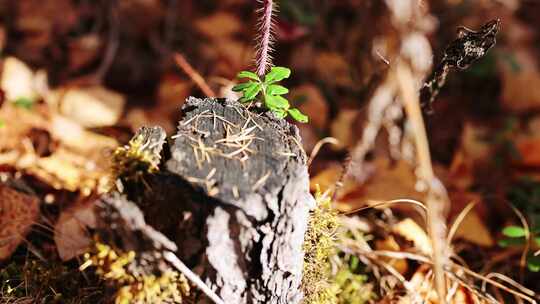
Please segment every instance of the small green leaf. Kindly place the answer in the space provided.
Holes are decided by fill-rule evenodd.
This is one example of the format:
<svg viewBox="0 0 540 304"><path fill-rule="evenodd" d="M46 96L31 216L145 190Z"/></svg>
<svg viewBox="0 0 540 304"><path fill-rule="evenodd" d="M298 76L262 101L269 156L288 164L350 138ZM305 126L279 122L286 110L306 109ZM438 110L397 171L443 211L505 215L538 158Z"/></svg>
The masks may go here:
<svg viewBox="0 0 540 304"><path fill-rule="evenodd" d="M266 93L270 95L283 95L288 93L290 91L285 87L280 85L272 84L273 85L269 85L266 90Z"/></svg>
<svg viewBox="0 0 540 304"><path fill-rule="evenodd" d="M288 109L290 105L288 100L281 96L265 95L265 104L268 108L272 110L277 109L281 109L286 110Z"/></svg>
<svg viewBox="0 0 540 304"><path fill-rule="evenodd" d="M34 104L34 102L32 99L25 97L20 97L13 101L13 104L17 107L28 109L28 110L31 109Z"/></svg>
<svg viewBox="0 0 540 304"><path fill-rule="evenodd" d="M525 243L525 239L523 238L505 238L498 241L498 245L501 247L506 247L513 246L524 245Z"/></svg>
<svg viewBox="0 0 540 304"><path fill-rule="evenodd" d="M283 67L272 67L269 73L265 76L265 81L263 81L267 84L271 84L275 82L277 82L289 77L291 73L291 70L287 68Z"/></svg>
<svg viewBox="0 0 540 304"><path fill-rule="evenodd" d="M307 116L302 113L296 108L291 108L293 109L289 109L288 112L291 116L294 119L302 123L307 123L309 120L308 116Z"/></svg>
<svg viewBox="0 0 540 304"><path fill-rule="evenodd" d="M270 110L275 114L275 115L277 118L282 119L286 117L287 115L287 111L283 109L277 108L273 109Z"/></svg>
<svg viewBox="0 0 540 304"><path fill-rule="evenodd" d="M237 74L237 78L247 78L261 82L260 81L260 79L257 74L254 73L249 71L241 71L241 72Z"/></svg>
<svg viewBox="0 0 540 304"><path fill-rule="evenodd" d="M522 227L516 226L507 226L509 227L505 227L502 232L503 234L504 235L511 238L520 238L525 236L525 231Z"/></svg>
<svg viewBox="0 0 540 304"><path fill-rule="evenodd" d="M243 94L242 102L247 102L252 100L255 99L255 98L261 90L262 88L260 83L253 83L255 84L248 87L243 91L244 95Z"/></svg>
<svg viewBox="0 0 540 304"><path fill-rule="evenodd" d="M529 270L532 272L539 272L540 270L540 256L530 256L527 261L527 265Z"/></svg>
<svg viewBox="0 0 540 304"><path fill-rule="evenodd" d="M242 83L235 85L232 89L232 91L237 92L243 91L249 87L254 85L258 83L250 81L248 82Z"/></svg>
<svg viewBox="0 0 540 304"><path fill-rule="evenodd" d="M536 245L540 247L540 236L538 236L534 238L534 240L536 244Z"/></svg>

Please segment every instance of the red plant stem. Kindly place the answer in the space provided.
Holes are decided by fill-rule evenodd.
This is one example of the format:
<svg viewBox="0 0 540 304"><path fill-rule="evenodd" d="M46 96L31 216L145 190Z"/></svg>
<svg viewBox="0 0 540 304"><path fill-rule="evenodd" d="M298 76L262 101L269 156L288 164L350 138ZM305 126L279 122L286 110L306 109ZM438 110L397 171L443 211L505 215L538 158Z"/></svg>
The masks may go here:
<svg viewBox="0 0 540 304"><path fill-rule="evenodd" d="M259 36L260 40L258 48L256 63L257 65L257 69L256 73L261 77L263 77L271 63L271 57L270 55L272 39L272 16L274 7L273 0L263 0L262 17L260 23L260 32Z"/></svg>

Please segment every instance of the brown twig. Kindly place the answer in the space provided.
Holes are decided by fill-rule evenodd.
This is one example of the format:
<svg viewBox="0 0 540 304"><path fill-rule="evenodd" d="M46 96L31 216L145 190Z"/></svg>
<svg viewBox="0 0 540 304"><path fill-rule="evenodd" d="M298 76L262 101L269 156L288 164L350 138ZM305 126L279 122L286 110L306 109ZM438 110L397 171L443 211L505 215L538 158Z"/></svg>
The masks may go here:
<svg viewBox="0 0 540 304"><path fill-rule="evenodd" d="M426 131L420 107L418 94L416 92L412 73L409 67L403 63L398 63L395 72L397 82L404 106L414 131L413 134L417 153L418 173L419 178L422 182L426 183L427 191L426 205L427 209L427 225L433 249L433 268L435 281L435 285L439 299L443 301L446 297L446 286L444 266L448 261L448 249L446 239L446 231L444 211L448 204L448 200L446 192L444 188L433 172Z"/></svg>
<svg viewBox="0 0 540 304"><path fill-rule="evenodd" d="M173 57L178 67L182 69L192 80L201 90L207 97L217 97L216 93L210 88L204 79L189 63L183 55L179 53L175 53Z"/></svg>

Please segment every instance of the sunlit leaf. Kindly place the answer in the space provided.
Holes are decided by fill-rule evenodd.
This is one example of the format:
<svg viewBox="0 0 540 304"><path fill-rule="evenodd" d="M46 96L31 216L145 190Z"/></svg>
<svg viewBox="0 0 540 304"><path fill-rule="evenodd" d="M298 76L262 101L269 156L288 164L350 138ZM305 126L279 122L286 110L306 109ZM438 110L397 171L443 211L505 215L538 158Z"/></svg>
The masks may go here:
<svg viewBox="0 0 540 304"><path fill-rule="evenodd" d="M250 82L243 83L235 85L232 89L232 91L239 92L244 90L247 89L247 88L257 84L258 83L254 82L250 81Z"/></svg>
<svg viewBox="0 0 540 304"><path fill-rule="evenodd" d="M277 82L289 77L291 73L291 70L287 68L283 67L272 67L270 71L265 77L265 83L270 84Z"/></svg>
<svg viewBox="0 0 540 304"><path fill-rule="evenodd" d="M288 112L291 116L294 119L302 123L307 123L309 120L308 116L307 116L302 113L296 108L291 108L293 109L289 109Z"/></svg>
<svg viewBox="0 0 540 304"><path fill-rule="evenodd" d="M520 238L525 236L525 229L521 227L517 226L507 226L509 227L505 227L502 232L503 234L504 235L511 238Z"/></svg>
<svg viewBox="0 0 540 304"><path fill-rule="evenodd" d="M275 108L277 109L272 109L272 111L275 115L276 117L281 119L286 117L287 115L287 111L283 109Z"/></svg>
<svg viewBox="0 0 540 304"><path fill-rule="evenodd" d="M254 73L249 71L241 71L241 72L237 74L237 78L248 78L253 80L260 81L260 79L257 74Z"/></svg>
<svg viewBox="0 0 540 304"><path fill-rule="evenodd" d="M266 95L265 98L265 104L268 108L272 110L277 109L282 109L287 110L289 107L289 101L281 96Z"/></svg>
<svg viewBox="0 0 540 304"><path fill-rule="evenodd" d="M250 101L254 99L256 99L255 98L261 90L262 88L260 83L254 83L254 85L248 87L243 91L244 93L243 100L246 101Z"/></svg>
<svg viewBox="0 0 540 304"><path fill-rule="evenodd" d="M266 90L266 93L270 95L281 95L286 94L290 91L285 87L280 85L272 84L273 85L269 85Z"/></svg>

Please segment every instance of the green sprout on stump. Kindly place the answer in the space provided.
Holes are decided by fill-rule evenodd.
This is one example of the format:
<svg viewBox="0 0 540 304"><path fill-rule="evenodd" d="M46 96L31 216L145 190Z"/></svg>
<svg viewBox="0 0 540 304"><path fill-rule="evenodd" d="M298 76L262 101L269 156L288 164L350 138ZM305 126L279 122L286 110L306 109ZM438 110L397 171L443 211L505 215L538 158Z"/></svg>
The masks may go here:
<svg viewBox="0 0 540 304"><path fill-rule="evenodd" d="M236 78L243 79L247 77L248 81L237 85L233 87L233 91L238 92L242 92L243 96L240 100L240 102L245 103L253 102L262 93L262 100L266 108L274 113L279 118L285 118L288 114L294 119L305 124L309 120L307 116L302 113L296 108L291 108L288 100L282 96L288 93L289 91L286 87L276 84L280 81L289 77L291 73L290 69L283 67L272 67L270 71L265 75L263 81L257 74L247 71L243 71L238 74Z"/></svg>

